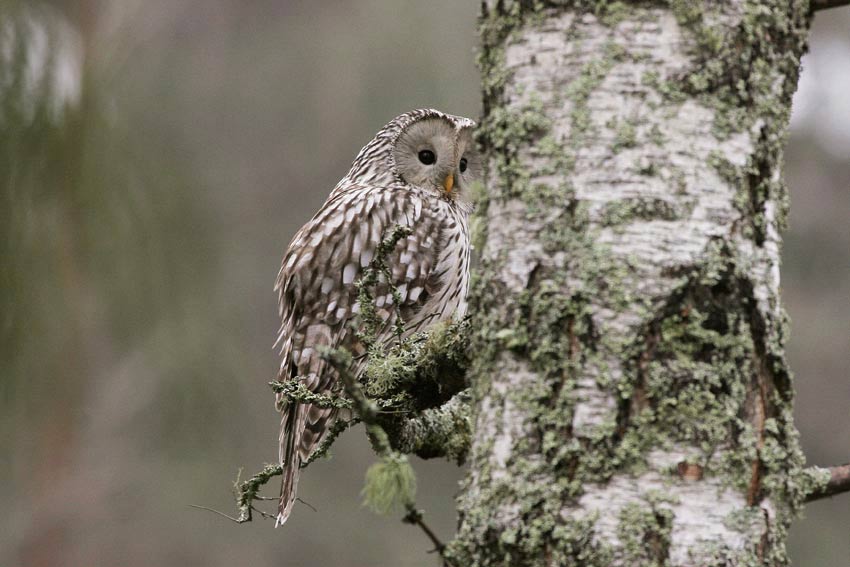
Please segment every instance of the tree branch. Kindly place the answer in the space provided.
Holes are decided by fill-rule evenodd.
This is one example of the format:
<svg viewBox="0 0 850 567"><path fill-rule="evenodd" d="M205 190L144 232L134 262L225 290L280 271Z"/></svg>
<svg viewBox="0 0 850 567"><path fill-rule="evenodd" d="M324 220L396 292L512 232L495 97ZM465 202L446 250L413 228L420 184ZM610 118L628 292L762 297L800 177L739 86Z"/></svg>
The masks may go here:
<svg viewBox="0 0 850 567"><path fill-rule="evenodd" d="M349 409L352 405L350 400L336 396L325 394L320 394L312 392L304 383L297 379L282 381L273 381L269 382L270 387L277 393L282 395L287 398L290 402L297 403L308 403L315 406L323 408L328 408Z"/></svg>
<svg viewBox="0 0 850 567"><path fill-rule="evenodd" d="M850 463L827 468L817 467L810 467L806 472L812 476L818 476L822 475L825 482L816 482L805 498L805 502L811 502L830 497L846 492L850 492Z"/></svg>
<svg viewBox="0 0 850 567"><path fill-rule="evenodd" d="M812 11L818 11L833 8L850 5L850 0L811 0L810 4Z"/></svg>
<svg viewBox="0 0 850 567"><path fill-rule="evenodd" d="M435 546L435 551L437 551L443 559L443 565L451 565L444 556L444 550L446 546L424 521L422 512L414 507L410 506L407 510L407 513L402 520L405 523L419 526Z"/></svg>
<svg viewBox="0 0 850 567"><path fill-rule="evenodd" d="M467 322L459 322L432 330L429 334L413 337L392 349L388 355L373 351L374 358L384 356L379 364L381 372L394 374L394 386L375 398L367 397L360 383L355 381L349 370L340 371L340 379L346 386L346 396L313 393L298 380L269 382L273 390L293 402L355 411L358 415L348 420L339 419L317 449L302 467L326 455L331 445L341 433L362 420L376 451L380 456L413 453L425 458L445 456L458 462L463 462L469 446L468 395L460 391L465 384L464 375L468 359L465 346L469 326ZM254 512L263 513L254 506L254 501L261 499L259 492L271 479L283 473L280 464L269 464L245 481L236 480L235 491L239 515L234 520L240 523L251 522ZM331 351L325 355L336 369L348 368L351 362L349 353ZM398 406L398 400L406 395L410 397L409 403ZM422 527L424 522L412 522Z"/></svg>
<svg viewBox="0 0 850 567"><path fill-rule="evenodd" d="M308 459L301 464L301 468L305 468L314 461L326 456L331 446L342 432L346 430L360 422L360 418L354 417L349 420L338 419L331 427L331 429Z"/></svg>
<svg viewBox="0 0 850 567"><path fill-rule="evenodd" d="M378 331L385 322L376 313L372 291L382 278L392 281L384 258L411 230L398 225L378 248L375 257L357 284L358 300L361 306L358 338L365 347L368 358L365 373L354 375L352 354L344 349L320 349L322 356L336 372L344 392L314 393L298 378L268 382L273 390L289 402L351 411L351 419L338 419L320 445L302 467L325 455L337 436L355 423L363 422L374 451L381 458L368 471L363 494L364 504L381 514L400 507L405 511L403 522L419 526L435 546L445 567L452 567L444 552L445 546L424 521L422 511L415 507L415 474L405 454L414 453L424 458L444 456L462 463L469 448L471 432L467 386L465 375L469 360L467 349L468 321L446 324L404 339L404 322L399 316L394 323L396 343L388 348L377 339ZM267 464L261 472L242 482L237 480L235 489L239 515L235 518L219 513L238 523L250 522L254 512L266 517L265 513L254 506L254 500L263 500L258 491L274 477L281 475L283 470L280 464ZM392 287L394 303L401 304L400 292Z"/></svg>
<svg viewBox="0 0 850 567"><path fill-rule="evenodd" d="M237 481L236 485L237 499L237 504L239 511L239 517L235 520L239 523L250 522L252 519L252 512L257 510L253 506L253 501L258 498L258 493L262 486L268 483L273 477L281 475L283 470L281 464L267 464L262 471L256 474L246 481L242 482Z"/></svg>
<svg viewBox="0 0 850 567"><path fill-rule="evenodd" d="M344 386L345 392L353 402L357 414L364 424L375 451L385 463L399 463L403 461L405 466L409 467L405 457L392 448L388 435L378 421L378 406L366 396L361 385L350 371L352 361L351 356L347 351L339 350L330 350L322 354L336 370ZM419 526L434 545L441 558L444 567L455 567L449 561L444 552L445 546L442 542L424 521L422 511L416 508L412 493L400 496L405 499L404 506L406 514L403 518L403 522ZM368 495L369 474L367 471L367 485L363 493ZM393 475L401 474L393 471Z"/></svg>
<svg viewBox="0 0 850 567"><path fill-rule="evenodd" d="M462 464L465 460L470 444L471 430L470 407L469 403L470 395L468 389L457 394L444 404L438 407L425 410L418 416L392 423L382 420L383 426L391 428L387 430L394 448L401 453L414 454L422 458L445 457Z"/></svg>

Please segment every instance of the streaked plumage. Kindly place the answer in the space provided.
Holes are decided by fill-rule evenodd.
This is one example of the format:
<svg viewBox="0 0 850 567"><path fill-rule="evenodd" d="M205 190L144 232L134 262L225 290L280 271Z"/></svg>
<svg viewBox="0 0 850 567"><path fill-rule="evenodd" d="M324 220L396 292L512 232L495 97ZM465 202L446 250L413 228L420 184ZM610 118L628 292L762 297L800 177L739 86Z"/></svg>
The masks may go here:
<svg viewBox="0 0 850 567"><path fill-rule="evenodd" d="M376 248L398 224L412 228L412 234L401 240L386 260L403 303L394 306L389 284L379 284L374 292L375 305L384 324L377 339L389 344L394 339L393 324L399 314L405 325L405 337L425 329L432 324L465 314L469 275L468 189L476 170L471 120L424 108L401 115L385 126L359 153L347 175L338 184L317 214L295 235L286 252L276 283L282 322L278 339L282 357L278 380L299 380L314 393L337 392L340 388L335 371L320 358L320 347L345 348L357 355L364 351L349 326L359 311L355 283L374 257ZM300 464L308 459L336 418L335 410L306 404L294 404L279 396L276 402L281 413L280 458L284 471L277 525L286 521L294 503ZM353 371L361 371L361 363Z"/></svg>

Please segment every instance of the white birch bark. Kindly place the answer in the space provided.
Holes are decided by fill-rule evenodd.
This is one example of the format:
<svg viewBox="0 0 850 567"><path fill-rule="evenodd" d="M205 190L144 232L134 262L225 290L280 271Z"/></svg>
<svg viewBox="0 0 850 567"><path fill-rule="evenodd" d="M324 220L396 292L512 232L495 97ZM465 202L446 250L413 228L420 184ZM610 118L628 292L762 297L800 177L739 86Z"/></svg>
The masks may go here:
<svg viewBox="0 0 850 567"><path fill-rule="evenodd" d="M457 562L478 565L784 565L784 533L801 496L801 458L790 413L791 391L782 349L784 316L779 300L779 237L786 206L780 167L782 143L808 24L806 2L716 2L625 3L555 2L532 6L524 2L485 2L481 26L485 111L481 137L488 155L488 185L480 222L487 228L476 308L473 384L477 417L468 480L460 499L461 527L452 551Z"/></svg>

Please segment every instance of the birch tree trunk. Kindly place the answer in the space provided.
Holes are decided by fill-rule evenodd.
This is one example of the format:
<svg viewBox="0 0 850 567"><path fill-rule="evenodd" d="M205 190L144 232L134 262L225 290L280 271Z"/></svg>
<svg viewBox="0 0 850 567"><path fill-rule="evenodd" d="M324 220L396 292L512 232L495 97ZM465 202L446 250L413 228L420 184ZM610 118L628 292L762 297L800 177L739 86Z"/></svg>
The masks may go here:
<svg viewBox="0 0 850 567"><path fill-rule="evenodd" d="M787 214L787 196L781 173L782 148L810 20L808 0L749 0L641 2L488 0L482 5L483 143L487 153L488 180L476 231L482 262L475 291L472 381L476 422L469 473L459 503L462 524L450 551L456 565L696 566L787 565L785 542L788 525L809 486L792 418L791 376L783 352L787 321L779 300L780 233Z"/></svg>

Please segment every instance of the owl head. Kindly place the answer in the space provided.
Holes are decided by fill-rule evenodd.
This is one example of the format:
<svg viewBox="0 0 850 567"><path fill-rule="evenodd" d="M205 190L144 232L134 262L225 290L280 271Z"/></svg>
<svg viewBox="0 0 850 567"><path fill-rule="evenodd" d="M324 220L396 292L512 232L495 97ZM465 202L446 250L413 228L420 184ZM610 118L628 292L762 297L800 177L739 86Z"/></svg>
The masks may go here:
<svg viewBox="0 0 850 567"><path fill-rule="evenodd" d="M467 118L451 115L432 109L419 109L400 115L387 124L360 152L347 177L351 181L369 184L394 184L399 183L425 189L451 199L468 199L469 186L479 175L479 164L473 134L475 122Z"/></svg>

